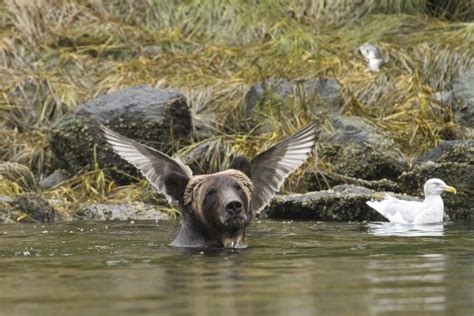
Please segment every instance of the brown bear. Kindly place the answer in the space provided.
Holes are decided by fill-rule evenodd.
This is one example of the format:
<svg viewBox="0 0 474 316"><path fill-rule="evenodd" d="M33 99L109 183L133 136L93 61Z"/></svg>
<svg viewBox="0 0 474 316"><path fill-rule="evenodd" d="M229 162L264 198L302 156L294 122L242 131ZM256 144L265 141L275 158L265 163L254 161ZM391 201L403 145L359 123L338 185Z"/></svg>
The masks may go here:
<svg viewBox="0 0 474 316"><path fill-rule="evenodd" d="M317 137L315 121L301 130L258 155L250 161L246 157L238 156L233 159L229 169L213 174L193 176L190 168L177 157L173 158L159 151L118 134L105 127L101 126L107 141L116 153L140 170L157 191L165 195L169 201L177 201L182 211L181 230L171 245L179 247L210 247L247 248L245 232L253 217L268 205L277 193L287 177L303 163L310 156Z"/></svg>

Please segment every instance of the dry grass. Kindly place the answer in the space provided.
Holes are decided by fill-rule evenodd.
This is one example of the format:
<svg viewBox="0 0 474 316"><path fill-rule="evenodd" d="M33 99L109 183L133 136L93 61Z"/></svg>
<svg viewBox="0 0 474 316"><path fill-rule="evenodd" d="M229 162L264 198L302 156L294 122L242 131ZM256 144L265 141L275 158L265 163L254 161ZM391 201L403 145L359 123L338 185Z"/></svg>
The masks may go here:
<svg viewBox="0 0 474 316"><path fill-rule="evenodd" d="M471 1L448 1L445 9L436 11L437 18L427 14L427 0L392 0L376 1L340 0L260 1L218 0L174 1L144 0L129 1L107 0L58 1L46 0L4 0L0 5L0 160L19 163L28 166L37 177L50 171L52 160L48 145L49 131L60 118L82 103L104 93L132 85L145 84L157 87L173 87L184 91L192 105L198 127L207 126L216 136L206 141L211 148L223 148L225 153L238 152L252 155L256 153L265 140L264 147L276 142L281 134L292 132L310 120L310 113L293 113L291 106L278 117L271 111L262 113L263 123L272 126L275 133L264 137L242 129L241 120L245 94L251 84L269 78L302 78L329 77L337 79L344 88L344 113L362 116L392 135L407 156L415 157L438 143L447 132L456 129L450 110L433 100L434 93L445 90L460 71L474 63L473 24L474 6ZM48 198L66 200L72 211L80 203L97 200L151 198L150 188L142 182L132 187L118 187L97 168L74 177L62 185L44 193ZM354 51L363 42L377 43L389 57L389 64L379 73L367 73L364 62ZM210 150L200 163L209 163L213 170L229 161ZM202 140L201 130L195 132L196 143L184 149L180 153L190 152ZM1 190L10 194L22 190Z"/></svg>

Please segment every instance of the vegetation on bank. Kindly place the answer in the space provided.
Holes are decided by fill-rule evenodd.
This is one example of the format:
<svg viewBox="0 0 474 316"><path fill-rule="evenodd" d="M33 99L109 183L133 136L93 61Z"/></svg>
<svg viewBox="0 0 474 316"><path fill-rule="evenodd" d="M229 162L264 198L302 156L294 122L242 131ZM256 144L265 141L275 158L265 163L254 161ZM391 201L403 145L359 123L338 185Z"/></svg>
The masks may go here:
<svg viewBox="0 0 474 316"><path fill-rule="evenodd" d="M310 113L293 113L290 106L278 118L270 103L263 106L261 115L273 128L274 134L262 136L243 130L238 123L246 92L252 84L271 78L307 79L326 76L338 80L343 88L343 114L360 116L391 135L408 158L417 157L444 139L462 136L462 131L453 120L452 110L435 99L435 93L446 91L461 71L474 63L474 6L472 1L453 0L440 7L435 5L440 1L417 0L395 0L369 1L347 0L255 1L221 0L171 1L149 0L126 1L110 0L5 0L0 5L0 161L20 164L25 175L19 177L2 172L0 179L0 195L16 196L25 192L36 192L43 197L57 202L56 208L69 215L86 203L105 201L141 200L150 201L156 198L144 179L131 186L120 186L106 177L100 167L92 162L92 170L85 170L58 186L45 190L38 188L37 180L55 170L54 161L48 145L48 137L58 120L81 104L107 92L134 85L145 84L154 87L173 87L185 93L192 108L196 124L206 124L207 113L220 113L212 128L217 131L210 144L216 148L223 146L227 152L236 151L254 155L263 141L267 147L285 132L290 133L312 119ZM363 58L357 54L357 47L366 42L378 44L390 61L377 73L368 72ZM187 152L203 140L195 133L181 152ZM216 155L209 157L213 168L224 162ZM19 166L9 164L12 170Z"/></svg>

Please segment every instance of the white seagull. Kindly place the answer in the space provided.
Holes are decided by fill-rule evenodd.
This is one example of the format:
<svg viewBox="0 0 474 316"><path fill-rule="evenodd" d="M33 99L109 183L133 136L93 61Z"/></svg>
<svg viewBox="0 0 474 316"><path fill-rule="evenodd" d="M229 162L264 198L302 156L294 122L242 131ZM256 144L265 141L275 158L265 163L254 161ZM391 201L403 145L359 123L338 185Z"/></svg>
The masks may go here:
<svg viewBox="0 0 474 316"><path fill-rule="evenodd" d="M424 186L424 190L425 198L423 202L409 201L397 199L387 194L384 200L380 201L367 201L366 203L391 222L405 224L424 224L439 223L443 221L444 205L441 195L444 191L454 193L456 193L456 189L437 178L432 178L427 181Z"/></svg>
<svg viewBox="0 0 474 316"><path fill-rule="evenodd" d="M376 45L368 43L366 43L359 47L359 51L362 56L367 60L369 70L374 72L378 72L380 67L388 62L388 59L384 58L380 50Z"/></svg>

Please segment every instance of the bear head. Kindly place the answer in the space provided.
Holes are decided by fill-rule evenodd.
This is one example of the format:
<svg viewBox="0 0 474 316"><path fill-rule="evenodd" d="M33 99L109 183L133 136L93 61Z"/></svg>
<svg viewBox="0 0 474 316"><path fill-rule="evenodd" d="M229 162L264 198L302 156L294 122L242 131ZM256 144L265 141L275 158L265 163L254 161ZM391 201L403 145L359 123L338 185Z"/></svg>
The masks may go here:
<svg viewBox="0 0 474 316"><path fill-rule="evenodd" d="M252 182L246 174L238 170L229 169L218 173L195 176L188 180L176 174L172 174L165 178L165 184L167 188L167 193L180 202L183 212L183 221L189 222L186 231L200 231L206 241L213 241L217 244L233 248L245 245L245 229L250 223L253 217L251 209Z"/></svg>

